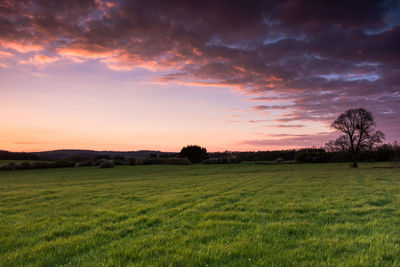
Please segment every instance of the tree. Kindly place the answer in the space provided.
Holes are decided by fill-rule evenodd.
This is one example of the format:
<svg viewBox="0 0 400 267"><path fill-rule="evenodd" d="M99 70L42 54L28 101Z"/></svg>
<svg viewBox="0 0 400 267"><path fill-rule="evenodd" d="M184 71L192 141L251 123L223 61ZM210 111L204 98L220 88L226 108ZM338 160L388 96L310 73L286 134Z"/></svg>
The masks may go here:
<svg viewBox="0 0 400 267"><path fill-rule="evenodd" d="M182 148L179 156L183 158L187 158L193 163L199 163L205 160L206 159L208 159L207 149L196 145L190 145Z"/></svg>
<svg viewBox="0 0 400 267"><path fill-rule="evenodd" d="M375 128L376 124L372 113L362 108L356 109L349 109L342 114L332 123L332 127L344 133L338 138L327 143L326 146L329 151L348 151L353 161L353 168L358 168L358 155L360 151L367 150L371 150L375 144L380 143L384 140L385 136L381 131L376 131Z"/></svg>

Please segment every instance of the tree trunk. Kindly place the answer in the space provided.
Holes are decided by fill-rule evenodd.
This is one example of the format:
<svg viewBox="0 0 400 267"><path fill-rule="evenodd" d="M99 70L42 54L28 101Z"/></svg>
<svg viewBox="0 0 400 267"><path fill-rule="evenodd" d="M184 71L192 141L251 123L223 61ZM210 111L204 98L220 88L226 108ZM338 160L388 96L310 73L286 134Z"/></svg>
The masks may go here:
<svg viewBox="0 0 400 267"><path fill-rule="evenodd" d="M354 168L358 168L358 164L356 160L353 161L353 166L352 167Z"/></svg>
<svg viewBox="0 0 400 267"><path fill-rule="evenodd" d="M357 158L358 160L357 153L355 152L353 152L351 153L353 161L353 166L351 167L356 168L358 168L358 164L357 160L358 162Z"/></svg>

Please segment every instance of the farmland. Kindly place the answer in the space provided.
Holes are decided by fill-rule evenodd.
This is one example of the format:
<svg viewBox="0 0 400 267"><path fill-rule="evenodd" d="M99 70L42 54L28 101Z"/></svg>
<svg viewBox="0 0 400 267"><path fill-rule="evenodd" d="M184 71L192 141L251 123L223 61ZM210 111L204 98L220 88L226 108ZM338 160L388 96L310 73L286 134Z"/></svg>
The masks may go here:
<svg viewBox="0 0 400 267"><path fill-rule="evenodd" d="M361 163L359 169L352 169L345 163L269 165L244 163L231 165L149 166L121 166L111 169L100 169L93 167L7 171L0 172L0 266L52 266L56 265L71 266L251 266L346 265L376 265L387 266L400 265L400 233L398 229L400 222L400 169L390 168L390 163Z"/></svg>

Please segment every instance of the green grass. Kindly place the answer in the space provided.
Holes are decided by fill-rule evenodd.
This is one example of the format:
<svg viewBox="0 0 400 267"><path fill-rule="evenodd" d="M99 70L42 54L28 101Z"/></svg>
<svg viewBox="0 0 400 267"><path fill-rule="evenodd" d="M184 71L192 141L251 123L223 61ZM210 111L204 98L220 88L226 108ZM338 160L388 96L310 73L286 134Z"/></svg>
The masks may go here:
<svg viewBox="0 0 400 267"><path fill-rule="evenodd" d="M127 166L110 169L99 169L95 167L14 171L0 172L0 266L55 266L59 265L94 266L233 266L341 266L400 266L400 169L374 168L379 165L360 164L360 169L350 169L347 164L306 164L272 165L240 164L236 165L153 166Z"/></svg>

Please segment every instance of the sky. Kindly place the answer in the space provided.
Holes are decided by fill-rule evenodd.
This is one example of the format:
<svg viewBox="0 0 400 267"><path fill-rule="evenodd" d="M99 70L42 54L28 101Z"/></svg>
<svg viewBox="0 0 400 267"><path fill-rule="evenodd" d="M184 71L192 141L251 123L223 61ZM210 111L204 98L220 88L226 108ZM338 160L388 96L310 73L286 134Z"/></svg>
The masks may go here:
<svg viewBox="0 0 400 267"><path fill-rule="evenodd" d="M373 113L379 129L385 133L387 143L400 139L400 1L332 0L319 1L303 0L250 1L240 0L204 0L200 1L166 0L161 1L147 0L80 0L58 1L32 0L1 0L0 7L0 149L12 151L38 151L58 149L133 150L149 149L174 152L189 144L201 145L212 151L249 151L319 147L340 134L329 126L341 113L350 108L365 108Z"/></svg>

